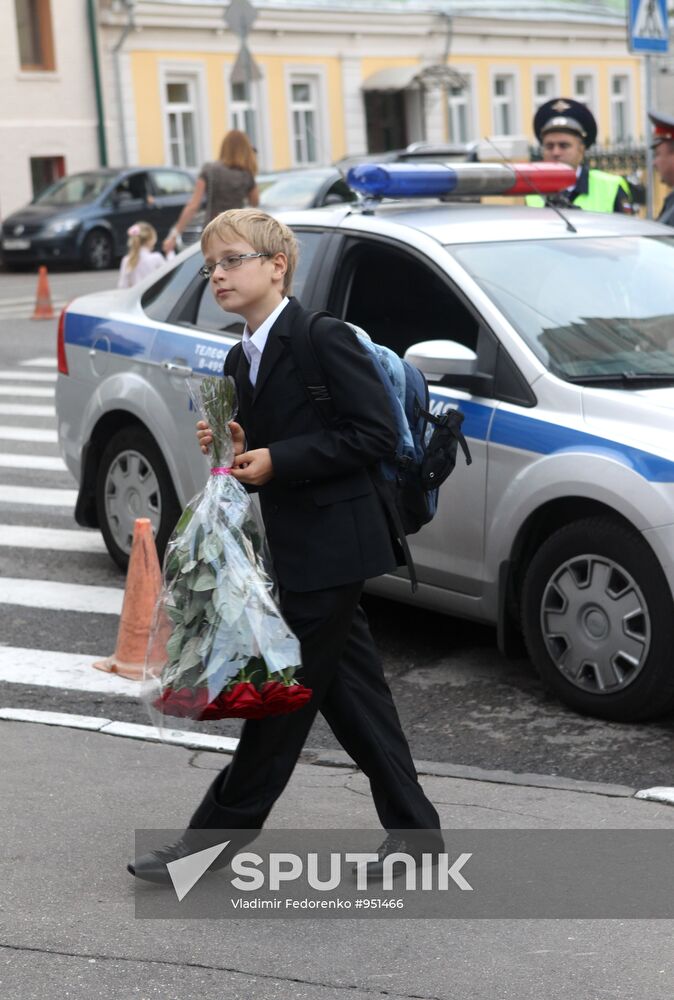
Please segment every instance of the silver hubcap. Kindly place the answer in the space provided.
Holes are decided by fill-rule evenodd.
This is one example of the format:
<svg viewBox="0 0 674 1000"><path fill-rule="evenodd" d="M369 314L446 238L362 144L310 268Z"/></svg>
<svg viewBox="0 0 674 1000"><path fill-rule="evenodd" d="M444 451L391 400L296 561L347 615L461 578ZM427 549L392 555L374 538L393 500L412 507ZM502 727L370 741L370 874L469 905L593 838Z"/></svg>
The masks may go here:
<svg viewBox="0 0 674 1000"><path fill-rule="evenodd" d="M89 255L92 262L97 268L101 268L107 265L110 259L110 253L109 244L107 238L103 236L93 236L89 244Z"/></svg>
<svg viewBox="0 0 674 1000"><path fill-rule="evenodd" d="M647 604L636 582L624 568L610 559L590 554L573 558L558 568L551 577L544 590L540 617L542 633L549 655L564 678L586 692L597 694L612 694L630 685L642 670L648 655L651 633L651 627Z"/></svg>
<svg viewBox="0 0 674 1000"><path fill-rule="evenodd" d="M128 450L120 453L109 468L105 482L105 507L108 525L115 542L124 552L130 553L133 537L134 523L137 517L145 517L150 519L155 537L159 528L161 517L161 498L158 481L154 471L143 455L136 451Z"/></svg>

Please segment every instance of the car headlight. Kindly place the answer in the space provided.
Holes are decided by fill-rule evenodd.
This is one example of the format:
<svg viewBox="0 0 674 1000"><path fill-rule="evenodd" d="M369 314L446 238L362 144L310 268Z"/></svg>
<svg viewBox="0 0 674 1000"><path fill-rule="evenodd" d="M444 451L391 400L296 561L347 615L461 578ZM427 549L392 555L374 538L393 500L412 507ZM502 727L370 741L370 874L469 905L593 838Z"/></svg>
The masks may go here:
<svg viewBox="0 0 674 1000"><path fill-rule="evenodd" d="M58 235L70 232L76 228L79 224L79 220L75 218L65 218L56 220L48 224L45 228L45 232L50 235Z"/></svg>

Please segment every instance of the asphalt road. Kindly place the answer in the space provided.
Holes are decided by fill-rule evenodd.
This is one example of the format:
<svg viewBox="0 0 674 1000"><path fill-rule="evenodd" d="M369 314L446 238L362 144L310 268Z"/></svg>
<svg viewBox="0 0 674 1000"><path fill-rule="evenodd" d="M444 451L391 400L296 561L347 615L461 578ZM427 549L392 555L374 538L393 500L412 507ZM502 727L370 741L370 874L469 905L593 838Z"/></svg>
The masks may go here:
<svg viewBox="0 0 674 1000"><path fill-rule="evenodd" d="M672 783L672 741L674 718L648 725L621 725L581 717L567 710L545 692L527 659L507 661L496 651L494 630L376 598L366 598L365 605L415 758L521 772L546 774L640 787ZM118 619L108 614L57 611L0 602L0 641L3 645L102 656L113 652ZM15 548L0 545L0 580L4 577L122 587L124 579L106 554L64 553L48 549ZM137 700L0 682L0 706L50 709L147 723L144 707ZM11 369L30 358L54 355L56 321L33 321L0 315L0 369ZM71 509L1 499L0 524L75 529ZM67 471L40 471L28 468L0 467L0 487L75 488ZM114 272L101 275L66 273L59 275L59 289L69 298L81 291L115 285ZM1 440L0 453L58 456L56 444ZM54 417L7 414L0 419L1 425L55 429ZM321 718L309 736L308 748L336 748L338 744ZM16 278L34 280L33 275L0 275L0 303L18 295ZM241 724L232 720L203 727L208 730L236 736Z"/></svg>

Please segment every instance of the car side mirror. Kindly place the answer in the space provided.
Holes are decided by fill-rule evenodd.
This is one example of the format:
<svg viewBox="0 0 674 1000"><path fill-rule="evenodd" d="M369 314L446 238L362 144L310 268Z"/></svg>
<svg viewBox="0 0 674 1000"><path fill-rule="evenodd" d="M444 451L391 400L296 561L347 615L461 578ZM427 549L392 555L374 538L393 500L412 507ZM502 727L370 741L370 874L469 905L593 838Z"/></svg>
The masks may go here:
<svg viewBox="0 0 674 1000"><path fill-rule="evenodd" d="M438 382L445 376L473 376L477 374L478 366L478 359L476 353L462 344L449 340L435 340L413 344L405 353L405 359L419 369L429 381Z"/></svg>
<svg viewBox="0 0 674 1000"><path fill-rule="evenodd" d="M424 374L430 383L440 383L449 387L463 390L480 395L491 395L493 388L493 375L478 370L478 358L475 352L461 343L448 340L437 340L412 344L403 357Z"/></svg>

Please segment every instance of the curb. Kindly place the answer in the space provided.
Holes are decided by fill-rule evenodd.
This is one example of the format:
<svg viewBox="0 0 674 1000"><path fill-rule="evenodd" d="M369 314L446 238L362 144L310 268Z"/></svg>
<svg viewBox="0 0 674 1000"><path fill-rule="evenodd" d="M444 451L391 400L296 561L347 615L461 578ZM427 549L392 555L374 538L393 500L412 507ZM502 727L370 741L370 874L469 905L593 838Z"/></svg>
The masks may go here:
<svg viewBox="0 0 674 1000"><path fill-rule="evenodd" d="M104 718L38 710L3 707L0 711L0 720L57 726L92 731L106 735L177 746L205 752L233 753L240 742L236 738L172 729L164 730L163 735L153 726L114 721ZM419 775L525 787L534 787L619 798L636 798L674 806L674 789L656 788L637 790L628 786L570 779L549 775L492 770L452 763L414 760ZM356 771L357 767L346 752L306 748L300 758L304 763L326 767L341 767Z"/></svg>
<svg viewBox="0 0 674 1000"><path fill-rule="evenodd" d="M165 743L192 749L233 753L239 741L235 738L199 733L191 733L180 730L166 729L162 735L156 727L115 721L104 718L28 709L16 709L4 707L0 709L0 720L32 723L93 731L106 735L159 743Z"/></svg>
<svg viewBox="0 0 674 1000"><path fill-rule="evenodd" d="M421 775L453 778L500 784L546 788L615 797L631 798L635 796L636 789L624 785L600 783L533 773L518 773L502 770L489 770L473 766L441 762L414 760L416 770ZM311 763L327 766L340 767L354 767L353 762L344 751L318 751L317 756L312 759Z"/></svg>

